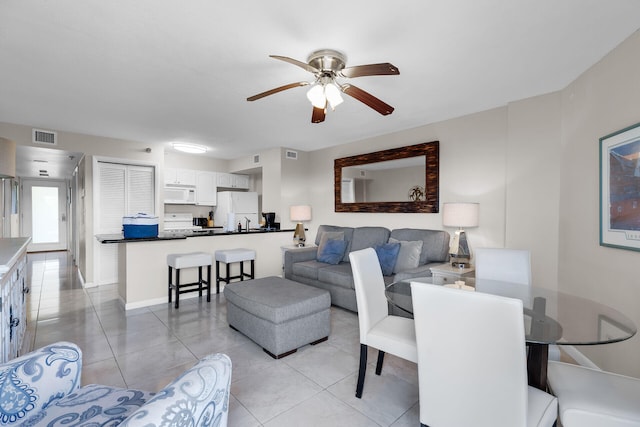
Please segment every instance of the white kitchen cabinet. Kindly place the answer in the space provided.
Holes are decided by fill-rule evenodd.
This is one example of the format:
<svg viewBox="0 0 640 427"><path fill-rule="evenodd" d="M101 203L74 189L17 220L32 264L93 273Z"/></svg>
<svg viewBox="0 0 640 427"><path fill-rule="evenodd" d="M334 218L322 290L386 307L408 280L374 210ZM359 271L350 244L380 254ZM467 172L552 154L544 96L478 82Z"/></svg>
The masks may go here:
<svg viewBox="0 0 640 427"><path fill-rule="evenodd" d="M197 181L196 176L196 171L194 170L174 168L165 168L164 179L165 184L174 185L181 185L196 186Z"/></svg>
<svg viewBox="0 0 640 427"><path fill-rule="evenodd" d="M197 171L196 174L196 205L215 206L217 202L217 172Z"/></svg>
<svg viewBox="0 0 640 427"><path fill-rule="evenodd" d="M247 175L236 174L224 173L217 173L217 187L230 188L249 189L249 176Z"/></svg>
<svg viewBox="0 0 640 427"><path fill-rule="evenodd" d="M232 188L249 189L249 175L233 174L233 179L235 186Z"/></svg>

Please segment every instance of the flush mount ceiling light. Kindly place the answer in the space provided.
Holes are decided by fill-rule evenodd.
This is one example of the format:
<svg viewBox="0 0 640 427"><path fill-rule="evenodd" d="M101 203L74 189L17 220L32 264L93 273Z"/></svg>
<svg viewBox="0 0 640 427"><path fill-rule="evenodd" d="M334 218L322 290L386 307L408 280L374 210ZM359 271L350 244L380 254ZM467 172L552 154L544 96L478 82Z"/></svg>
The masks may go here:
<svg viewBox="0 0 640 427"><path fill-rule="evenodd" d="M337 105L343 102L341 92L346 94L361 102L383 115L391 114L394 108L367 92L349 83L341 84L337 79L379 75L399 75L399 69L390 63L369 64L345 68L346 56L340 52L329 49L312 52L305 63L285 56L270 55L270 57L298 66L313 74L315 78L314 82L303 81L278 87L247 98L247 101L253 101L286 90L298 87L312 85L307 92L307 97L313 106L312 123L319 123L324 121L328 105L333 111Z"/></svg>
<svg viewBox="0 0 640 427"><path fill-rule="evenodd" d="M206 152L207 151L207 147L195 144L185 143L173 143L172 145L174 149L183 152L191 154L201 154Z"/></svg>

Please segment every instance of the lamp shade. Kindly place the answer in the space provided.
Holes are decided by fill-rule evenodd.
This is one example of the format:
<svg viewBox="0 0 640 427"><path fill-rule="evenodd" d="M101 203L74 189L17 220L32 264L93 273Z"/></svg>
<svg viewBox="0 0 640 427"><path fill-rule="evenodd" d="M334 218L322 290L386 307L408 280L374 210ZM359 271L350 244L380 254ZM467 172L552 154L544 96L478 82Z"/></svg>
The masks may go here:
<svg viewBox="0 0 640 427"><path fill-rule="evenodd" d="M311 219L311 207L307 205L300 205L296 206L290 206L290 219L295 222L310 221Z"/></svg>
<svg viewBox="0 0 640 427"><path fill-rule="evenodd" d="M0 137L0 178L14 178L16 173L16 143L13 141L6 138Z"/></svg>
<svg viewBox="0 0 640 427"><path fill-rule="evenodd" d="M456 227L465 228L478 226L479 222L479 203L443 203L443 225L449 227Z"/></svg>

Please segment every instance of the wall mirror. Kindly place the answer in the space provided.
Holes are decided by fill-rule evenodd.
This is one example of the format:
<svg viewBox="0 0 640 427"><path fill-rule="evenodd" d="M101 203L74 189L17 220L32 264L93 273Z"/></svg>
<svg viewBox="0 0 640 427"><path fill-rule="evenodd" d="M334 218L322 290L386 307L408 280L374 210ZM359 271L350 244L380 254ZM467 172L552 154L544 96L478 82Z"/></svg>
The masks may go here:
<svg viewBox="0 0 640 427"><path fill-rule="evenodd" d="M399 213L414 212L437 213L439 208L439 141L425 143L386 150L337 159L334 162L335 212L394 212Z"/></svg>

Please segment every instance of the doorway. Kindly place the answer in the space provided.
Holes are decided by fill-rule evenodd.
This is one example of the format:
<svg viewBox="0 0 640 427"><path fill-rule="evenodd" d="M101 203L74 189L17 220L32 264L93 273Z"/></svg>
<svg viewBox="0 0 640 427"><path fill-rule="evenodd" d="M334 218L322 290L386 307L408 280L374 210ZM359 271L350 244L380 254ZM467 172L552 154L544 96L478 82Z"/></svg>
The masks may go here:
<svg viewBox="0 0 640 427"><path fill-rule="evenodd" d="M34 180L24 179L22 183L23 201L22 236L31 236L32 240L27 249L30 252L53 251L67 250L68 200L68 194L66 181L46 180Z"/></svg>

